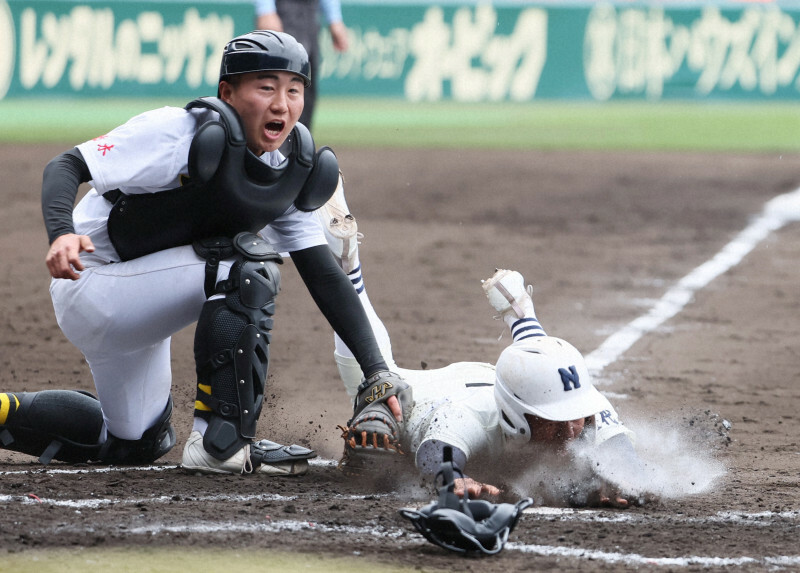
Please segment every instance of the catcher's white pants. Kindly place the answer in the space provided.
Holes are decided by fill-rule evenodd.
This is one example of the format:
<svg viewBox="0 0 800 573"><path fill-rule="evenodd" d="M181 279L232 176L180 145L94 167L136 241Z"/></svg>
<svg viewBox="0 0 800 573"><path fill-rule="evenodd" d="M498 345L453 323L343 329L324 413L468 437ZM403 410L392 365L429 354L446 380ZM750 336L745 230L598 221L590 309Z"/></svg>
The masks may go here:
<svg viewBox="0 0 800 573"><path fill-rule="evenodd" d="M204 292L205 262L195 254L191 246L183 246L155 253L130 261L87 267L78 280L53 279L50 290L58 323L66 336L84 355L91 369L107 429L118 438L136 440L153 424L165 408L171 387L170 348L171 335L197 321L206 298ZM217 281L227 278L233 260L220 262Z"/></svg>

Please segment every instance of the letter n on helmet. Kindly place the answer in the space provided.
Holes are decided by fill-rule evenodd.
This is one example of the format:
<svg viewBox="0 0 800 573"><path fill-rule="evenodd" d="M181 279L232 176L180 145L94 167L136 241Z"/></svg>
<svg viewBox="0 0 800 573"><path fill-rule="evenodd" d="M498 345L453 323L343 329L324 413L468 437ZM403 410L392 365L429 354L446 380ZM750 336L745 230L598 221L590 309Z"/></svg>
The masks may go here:
<svg viewBox="0 0 800 573"><path fill-rule="evenodd" d="M500 416L500 424L505 434L511 437L529 441L531 437L531 430L525 416L530 415L553 421L569 421L587 417L611 407L607 399L594 387L583 357L577 349L565 340L554 337L546 336L530 338L507 347L501 354L496 364L495 399Z"/></svg>

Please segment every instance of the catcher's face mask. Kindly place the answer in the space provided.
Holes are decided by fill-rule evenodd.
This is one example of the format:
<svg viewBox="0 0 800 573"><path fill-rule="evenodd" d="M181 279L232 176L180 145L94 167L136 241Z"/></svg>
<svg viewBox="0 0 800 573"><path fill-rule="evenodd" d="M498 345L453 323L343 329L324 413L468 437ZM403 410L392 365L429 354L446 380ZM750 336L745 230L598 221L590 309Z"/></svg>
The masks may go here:
<svg viewBox="0 0 800 573"><path fill-rule="evenodd" d="M525 509L533 504L532 498L525 498L515 503L493 504L484 500L469 500L466 490L462 500L455 493L455 474L465 477L460 469L452 463L452 450L447 446L444 450L444 461L436 478L442 481L438 500L418 510L403 508L399 510L400 515L410 520L417 531L429 541L445 549L463 554L472 553L495 554L501 551Z"/></svg>

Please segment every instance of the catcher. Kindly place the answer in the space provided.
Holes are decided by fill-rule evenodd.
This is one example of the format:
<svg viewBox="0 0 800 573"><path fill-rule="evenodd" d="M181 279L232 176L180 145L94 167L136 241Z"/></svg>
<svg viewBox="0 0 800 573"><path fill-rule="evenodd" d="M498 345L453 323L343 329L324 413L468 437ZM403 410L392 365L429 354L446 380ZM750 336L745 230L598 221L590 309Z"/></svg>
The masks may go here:
<svg viewBox="0 0 800 573"><path fill-rule="evenodd" d="M51 461L150 464L177 445L172 418L171 335L196 322L194 348L196 387L192 426L181 460L182 469L195 473L285 476L305 474L315 451L256 439L258 420L264 404L276 299L281 287L281 252L290 257L309 293L334 330L348 342L369 381L361 388L363 410L355 415L352 425L370 430L372 416L399 417L396 394L406 386L385 364L362 305L329 250L313 212L329 199L339 180L338 161L330 148L316 148L308 129L301 124L304 90L312 85L308 53L294 37L281 32L257 30L232 39L222 50L217 97L197 98L183 108L169 107L148 111L105 134L61 153L44 168L42 188L42 210L50 244L45 262L52 279L50 289L58 326L86 358L98 397L74 390L0 393L0 447L38 457L44 465ZM93 188L76 203L80 184L90 182ZM287 155L279 151L289 141Z"/></svg>
<svg viewBox="0 0 800 573"><path fill-rule="evenodd" d="M626 508L630 502L622 490L636 490L625 480L641 478L643 466L632 445L632 432L623 425L612 405L593 385L582 355L567 341L547 335L536 317L530 287L526 289L522 275L516 271L500 270L482 284L489 301L511 330L514 342L503 350L495 366L487 363L459 362L440 369L428 370L395 369L413 389L414 405L407 413L397 448L370 439L351 424L342 429L345 442L344 469L378 464L390 457L377 455L404 449L413 454L416 467L425 476L432 477L441 465L445 448L452 448L453 464L465 471L468 466L481 470L488 467L491 475L507 480L517 471L523 474L545 458L568 459L586 472L571 469L569 476L589 482L564 492L570 505L609 505ZM462 496L494 498L501 494L501 487L465 476L455 480L455 493ZM354 373L341 368L346 387L352 388ZM497 476L496 467L507 469L502 476Z"/></svg>

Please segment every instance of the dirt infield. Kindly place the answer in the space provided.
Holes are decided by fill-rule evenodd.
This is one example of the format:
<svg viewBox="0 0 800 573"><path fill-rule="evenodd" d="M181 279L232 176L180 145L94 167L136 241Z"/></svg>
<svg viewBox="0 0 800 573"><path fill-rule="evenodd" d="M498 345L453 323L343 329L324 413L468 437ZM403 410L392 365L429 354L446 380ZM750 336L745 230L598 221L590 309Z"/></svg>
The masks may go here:
<svg viewBox="0 0 800 573"><path fill-rule="evenodd" d="M194 389L190 331L178 333L173 342L175 419L180 444L153 471L54 464L46 471L23 456L0 452L0 549L16 552L33 548L143 545L266 548L330 555L358 555L412 568L499 572L518 569L605 570L653 566L681 570L729 565L748 570L800 567L800 441L796 424L800 421L799 224L789 223L757 243L741 262L696 292L676 316L648 333L602 371L598 381L645 445L654 445L669 476L693 480L724 467L724 473L705 493L664 495L627 510L574 510L537 508L522 519L505 551L490 559L462 559L424 542L397 513L398 507L428 503L431 494L412 480L352 480L324 462L314 465L309 475L294 479L218 478L187 475L175 468L190 427ZM767 199L800 187L800 157L772 155L336 150L345 173L348 199L365 237L361 252L367 291L391 333L396 361L405 368L435 368L460 360L494 361L509 339L485 302L479 283L498 267L519 269L534 286L538 315L548 333L568 339L587 354L654 305L676 282L713 257L759 213ZM42 167L61 147L0 146L2 250L5 272L0 280L0 391L92 387L87 366L55 325L43 260L47 245L38 202ZM273 342L269 397L260 428L273 440L311 445L328 461L340 454L336 425L348 419L347 401L332 359L332 334L290 265L286 264Z"/></svg>

